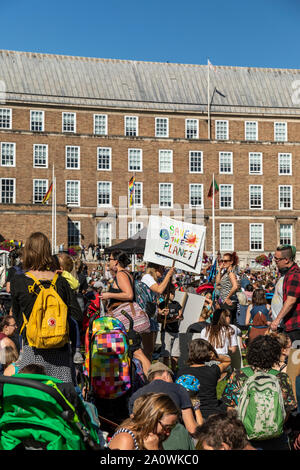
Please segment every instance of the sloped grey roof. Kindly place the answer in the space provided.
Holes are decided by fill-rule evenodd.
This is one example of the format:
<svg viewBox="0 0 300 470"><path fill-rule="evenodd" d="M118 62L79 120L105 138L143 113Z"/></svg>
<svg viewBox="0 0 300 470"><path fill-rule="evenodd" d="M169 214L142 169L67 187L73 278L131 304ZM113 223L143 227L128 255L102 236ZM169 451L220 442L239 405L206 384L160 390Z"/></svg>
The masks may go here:
<svg viewBox="0 0 300 470"><path fill-rule="evenodd" d="M160 110L168 112L176 111L189 112L207 112L207 65L199 65L145 62L124 60L88 58L58 55L8 51L2 50L0 54L0 78L5 84L7 101L23 101L42 104L52 104L81 106ZM211 112L295 115L299 113L300 105L295 99L295 81L300 79L300 70L292 69L273 69L221 66L210 67L210 88L212 99Z"/></svg>

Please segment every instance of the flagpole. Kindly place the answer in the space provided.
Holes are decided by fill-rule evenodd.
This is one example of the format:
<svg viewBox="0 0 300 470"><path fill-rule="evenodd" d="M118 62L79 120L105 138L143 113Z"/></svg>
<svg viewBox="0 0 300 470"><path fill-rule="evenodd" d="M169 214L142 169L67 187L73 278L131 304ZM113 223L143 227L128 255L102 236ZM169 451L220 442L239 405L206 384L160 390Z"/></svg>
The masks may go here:
<svg viewBox="0 0 300 470"><path fill-rule="evenodd" d="M54 176L54 211L54 246L55 254L57 251L57 230L56 207L56 177Z"/></svg>
<svg viewBox="0 0 300 470"><path fill-rule="evenodd" d="M135 196L135 183L134 181L133 192L133 199L132 216L132 220L134 228L135 235L136 231L136 213ZM135 264L135 254L133 254L132 257L132 272L134 272ZM135 177L135 172L134 174L134 179Z"/></svg>
<svg viewBox="0 0 300 470"><path fill-rule="evenodd" d="M207 69L207 94L208 112L208 140L212 139L211 138L211 131L210 114L210 75L209 71L210 67L210 62L208 58Z"/></svg>
<svg viewBox="0 0 300 470"><path fill-rule="evenodd" d="M51 205L52 219L52 238L51 242L52 252L52 256L54 253L54 191L52 186L52 196L51 200L52 206ZM54 165L53 163L52 172L52 184L54 184Z"/></svg>
<svg viewBox="0 0 300 470"><path fill-rule="evenodd" d="M212 207L212 243L213 259L213 263L215 259L215 181L214 172L213 174L213 188Z"/></svg>

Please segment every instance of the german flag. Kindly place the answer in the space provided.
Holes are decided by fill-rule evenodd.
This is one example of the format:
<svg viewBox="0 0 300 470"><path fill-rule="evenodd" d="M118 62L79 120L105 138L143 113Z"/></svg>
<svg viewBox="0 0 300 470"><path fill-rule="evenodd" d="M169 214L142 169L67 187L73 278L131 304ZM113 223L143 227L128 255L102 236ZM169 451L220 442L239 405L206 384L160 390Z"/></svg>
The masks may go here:
<svg viewBox="0 0 300 470"><path fill-rule="evenodd" d="M51 195L53 187L53 183L51 183L51 184L42 201L42 204L45 204L47 202Z"/></svg>

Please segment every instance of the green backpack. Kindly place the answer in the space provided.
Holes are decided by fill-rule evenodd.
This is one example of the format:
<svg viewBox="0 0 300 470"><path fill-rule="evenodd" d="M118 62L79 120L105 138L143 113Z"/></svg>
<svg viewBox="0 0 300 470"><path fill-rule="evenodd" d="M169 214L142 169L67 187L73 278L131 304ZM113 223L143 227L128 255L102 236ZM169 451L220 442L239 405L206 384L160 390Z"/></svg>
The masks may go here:
<svg viewBox="0 0 300 470"><path fill-rule="evenodd" d="M282 434L286 414L284 406L283 398L279 380L276 376L279 372L272 369L267 372L259 371L255 373L249 366L241 370L248 376L241 390L237 409L239 417L243 423L247 433L248 439L253 440L263 440L275 438Z"/></svg>

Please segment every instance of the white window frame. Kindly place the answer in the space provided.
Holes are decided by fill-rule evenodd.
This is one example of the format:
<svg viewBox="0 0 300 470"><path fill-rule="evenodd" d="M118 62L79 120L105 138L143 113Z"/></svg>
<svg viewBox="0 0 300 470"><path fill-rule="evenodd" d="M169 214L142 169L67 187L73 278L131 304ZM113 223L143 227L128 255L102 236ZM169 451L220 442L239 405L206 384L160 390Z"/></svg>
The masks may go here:
<svg viewBox="0 0 300 470"><path fill-rule="evenodd" d="M279 210L293 210L293 186L291 185L279 185L278 190L278 195L279 201L278 199L279 206ZM281 197L280 198L281 188L290 188L290 207L281 207L280 201Z"/></svg>
<svg viewBox="0 0 300 470"><path fill-rule="evenodd" d="M7 113L9 116L9 125L7 126L1 126L0 124L0 129L12 129L12 109L10 108L1 107L0 110L0 114L2 111L9 112Z"/></svg>
<svg viewBox="0 0 300 470"><path fill-rule="evenodd" d="M234 206L234 189L233 184L220 184L219 187L219 209L222 210L232 210ZM221 204L221 199L222 191L223 187L231 187L231 206L229 207L223 207Z"/></svg>
<svg viewBox="0 0 300 470"><path fill-rule="evenodd" d="M234 224L232 223L220 223L219 226L220 247L220 251L224 251L222 252L229 251L234 251ZM225 247L225 246L221 244L224 243L224 234L222 231L223 228L227 228L225 227L231 227L231 243L230 247L229 245ZM225 239L228 240L229 240L229 238Z"/></svg>
<svg viewBox="0 0 300 470"><path fill-rule="evenodd" d="M44 123L45 119L44 118L45 114L43 110L30 110L30 131L33 132L44 132ZM38 121L33 121L33 113L40 113L42 117L41 121L42 127L41 129L32 129L32 126L33 122L37 122Z"/></svg>
<svg viewBox="0 0 300 470"><path fill-rule="evenodd" d="M65 133L72 133L70 134L76 133L76 113L70 112L62 112L62 132ZM74 117L74 130L65 130L64 127L64 119L65 115L73 115Z"/></svg>
<svg viewBox="0 0 300 470"><path fill-rule="evenodd" d="M70 219L68 221L68 246L73 246L80 245L81 224L81 223L82 222ZM70 234L69 229L71 222L75 227L76 225L79 233L78 236L79 237L78 242L79 243L70 243Z"/></svg>
<svg viewBox="0 0 300 470"><path fill-rule="evenodd" d="M108 115L106 114L94 114L93 117L93 131L94 135L107 135L108 133ZM99 117L104 118L105 122L104 127L104 132L96 132L96 118Z"/></svg>
<svg viewBox="0 0 300 470"><path fill-rule="evenodd" d="M139 208L143 207L143 182L139 182L135 181L134 193L133 198L133 204L131 207L135 208ZM140 202L138 203L136 203L136 189L138 185L140 189ZM130 196L130 192L128 187L128 206L129 208Z"/></svg>
<svg viewBox="0 0 300 470"><path fill-rule="evenodd" d="M128 238L130 238L143 229L143 222L138 222L140 221L134 222L135 221L132 221L128 222ZM132 226L133 228L135 224L135 229L134 233L132 230ZM137 227L137 226L139 226L138 230Z"/></svg>
<svg viewBox="0 0 300 470"><path fill-rule="evenodd" d="M255 252L260 252L264 251L264 224L262 223L250 223L249 226L249 247L250 251ZM252 237L251 228L255 226L260 226L262 230L261 229L262 234L262 238L261 243L262 247L260 248L251 248L251 244L252 240L251 235Z"/></svg>
<svg viewBox="0 0 300 470"><path fill-rule="evenodd" d="M42 178L44 179L39 178L41 179L33 179L33 192L32 203L35 204L41 204L43 199L49 188L49 184L48 179ZM38 182L44 182L45 184L44 192L45 190L45 192L42 197L40 201L36 201L35 198L35 184ZM46 201L46 203L47 205L49 201Z"/></svg>
<svg viewBox="0 0 300 470"><path fill-rule="evenodd" d="M227 120L216 120L215 123L215 139L218 140L228 140L229 138L229 121ZM218 135L220 132L218 128L219 123L223 123L224 125L226 122L226 136L221 138Z"/></svg>
<svg viewBox="0 0 300 470"><path fill-rule="evenodd" d="M204 208L203 190L203 184L197 183L190 183L189 186L189 207L192 208ZM201 203L199 204L192 204L191 199L192 191L192 187L195 186L196 186L200 188L200 193L201 193L200 197L201 199Z"/></svg>
<svg viewBox="0 0 300 470"><path fill-rule="evenodd" d="M195 118L189 118L185 119L185 138L191 140L195 139L199 139L199 120ZM190 122L196 123L195 129L196 131L195 135L188 136L188 133L192 130L190 129L189 128L189 123L192 123ZM192 131L194 132L194 127L193 125Z"/></svg>
<svg viewBox="0 0 300 470"><path fill-rule="evenodd" d="M286 142L288 139L288 135L287 122L285 121L276 121L278 122L274 122L274 141L277 142ZM277 131L277 126L279 127L283 124L285 124L285 127L284 138L278 138L278 135L276 135Z"/></svg>
<svg viewBox="0 0 300 470"><path fill-rule="evenodd" d="M249 185L249 209L252 210L262 210L263 208L263 185L260 185L253 184ZM251 191L253 187L257 188L261 188L260 189L261 207L252 207L251 204Z"/></svg>
<svg viewBox="0 0 300 470"><path fill-rule="evenodd" d="M33 168L41 168L43 169L48 168L48 144L33 144ZM37 147L44 147L46 152L45 159L45 165L42 165L36 164L35 155L35 151Z"/></svg>
<svg viewBox="0 0 300 470"><path fill-rule="evenodd" d="M291 176L292 174L292 153L289 153L282 152L278 153L278 175L281 176ZM280 172L281 166L280 158L283 156L289 156L289 169L290 171L288 173Z"/></svg>
<svg viewBox="0 0 300 470"><path fill-rule="evenodd" d="M112 239L112 222L102 221L97 224L97 244L99 244L101 248L109 247L111 245ZM108 228L109 235L105 238L108 238L107 242L104 244L100 243L99 231L99 227L101 226L106 226L106 228Z"/></svg>
<svg viewBox="0 0 300 470"><path fill-rule="evenodd" d="M155 120L155 137L162 138L168 138L169 136L169 118L165 117L156 117ZM159 128L158 123L160 121L165 121L166 123L166 129L165 134L161 134L158 132Z"/></svg>
<svg viewBox="0 0 300 470"><path fill-rule="evenodd" d="M65 183L65 202L68 207L80 207L80 182L81 184L80 180L66 180ZM68 183L76 183L76 185L78 189L78 202L74 203L72 203L68 202L68 193L67 189L68 187Z"/></svg>
<svg viewBox="0 0 300 470"><path fill-rule="evenodd" d="M139 135L139 120L138 116L131 115L127 115L125 116L124 117L124 135L128 137L135 137ZM136 133L134 134L127 134L127 119L133 119L133 117L136 121Z"/></svg>
<svg viewBox="0 0 300 470"><path fill-rule="evenodd" d="M66 145L65 148L65 169L68 170L73 170L77 171L80 170L80 146ZM74 167L68 166L68 149L77 149L78 151L78 167Z"/></svg>
<svg viewBox="0 0 300 470"><path fill-rule="evenodd" d="M159 208L164 209L169 209L173 208L174 203L173 198L173 183L165 182L161 182L163 183L159 183ZM166 185L170 187L171 191L170 196L170 200L171 204L169 205L161 205L161 198L162 186L165 185Z"/></svg>
<svg viewBox="0 0 300 470"><path fill-rule="evenodd" d="M232 175L233 173L233 152L229 152L221 151L219 153L219 174L225 174ZM226 154L226 157L229 156L230 171L225 171L221 169L221 158L224 154L224 157Z"/></svg>
<svg viewBox="0 0 300 470"><path fill-rule="evenodd" d="M287 244L292 245L293 243L293 224L280 224L279 227L279 245L285 245ZM282 240L281 235L281 228L282 226L286 226L290 227L290 240L289 242Z"/></svg>
<svg viewBox="0 0 300 470"><path fill-rule="evenodd" d="M112 171L112 148L110 147L97 147L97 170L100 171ZM109 153L108 154L107 156L109 160L109 168L100 168L99 161L100 156L99 155L100 151L102 151L102 150Z"/></svg>
<svg viewBox="0 0 300 470"><path fill-rule="evenodd" d="M14 178L0 178L0 204L15 204L16 202L16 179ZM2 182L5 180L9 180L13 182L13 198L12 202L3 202L2 195Z"/></svg>
<svg viewBox="0 0 300 470"><path fill-rule="evenodd" d="M189 173L194 174L203 174L203 151L191 150L193 151L189 151ZM195 158L193 157L199 158L200 162L201 170L199 171L192 171L192 158ZM199 154L197 155L192 155L194 154Z"/></svg>
<svg viewBox="0 0 300 470"><path fill-rule="evenodd" d="M112 182L110 181L97 181L97 207L112 207ZM107 203L100 203L99 200L100 190L100 185L101 183L105 183L109 188L109 202Z"/></svg>
<svg viewBox="0 0 300 470"><path fill-rule="evenodd" d="M143 150L139 148L129 148L128 151L128 171L131 172L142 172L143 170ZM140 161L140 165L138 168L132 169L130 165L130 154L132 151L135 152L139 152Z"/></svg>
<svg viewBox="0 0 300 470"><path fill-rule="evenodd" d="M262 175L263 173L263 156L262 152L249 152L249 175ZM251 156L259 156L259 159L260 171L255 171L251 170Z"/></svg>
<svg viewBox="0 0 300 470"><path fill-rule="evenodd" d="M16 143L12 142L1 142L0 149L0 166L3 167L16 167ZM2 159L3 147L6 145L12 146L13 150L13 160L12 164L4 164L2 163Z"/></svg>
<svg viewBox="0 0 300 470"><path fill-rule="evenodd" d="M245 121L245 140L248 141L257 141L258 139L258 122L256 121ZM255 124L255 137L253 138L247 136L247 125L252 125ZM252 130L249 132L249 130L248 129L249 134L251 132L253 132L254 135L254 132Z"/></svg>
<svg viewBox="0 0 300 470"><path fill-rule="evenodd" d="M159 149L159 173L173 173L173 150L167 149ZM169 159L170 157L170 163L169 161L170 167L170 169L168 170L162 169L162 159L164 155L168 155Z"/></svg>

